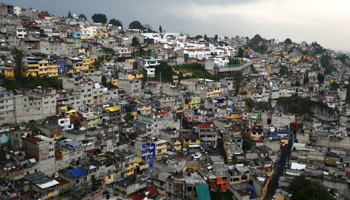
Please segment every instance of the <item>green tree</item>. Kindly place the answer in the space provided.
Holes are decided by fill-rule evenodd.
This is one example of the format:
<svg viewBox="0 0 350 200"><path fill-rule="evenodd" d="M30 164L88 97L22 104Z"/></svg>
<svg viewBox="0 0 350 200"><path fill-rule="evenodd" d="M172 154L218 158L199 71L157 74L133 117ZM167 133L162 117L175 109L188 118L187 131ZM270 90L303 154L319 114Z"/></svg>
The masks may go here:
<svg viewBox="0 0 350 200"><path fill-rule="evenodd" d="M254 108L255 103L254 100L251 99L251 98L248 98L244 99L244 101L247 107L250 109Z"/></svg>
<svg viewBox="0 0 350 200"><path fill-rule="evenodd" d="M341 87L339 85L337 82L333 81L330 85L330 89L335 90Z"/></svg>
<svg viewBox="0 0 350 200"><path fill-rule="evenodd" d="M104 50L106 54L111 54L113 57L115 55L115 51L111 48L105 47L102 49Z"/></svg>
<svg viewBox="0 0 350 200"><path fill-rule="evenodd" d="M235 88L237 94L238 94L240 89L240 85L243 79L243 72L241 71L236 71L233 73Z"/></svg>
<svg viewBox="0 0 350 200"><path fill-rule="evenodd" d="M266 43L265 45L266 41L266 40L262 38L259 34L257 34L251 39L250 39L247 45L249 47L255 51L261 53L259 54L264 54L266 52L267 48Z"/></svg>
<svg viewBox="0 0 350 200"><path fill-rule="evenodd" d="M250 135L248 133L242 132L241 134L243 141L243 150L250 150L252 147L252 139Z"/></svg>
<svg viewBox="0 0 350 200"><path fill-rule="evenodd" d="M103 86L107 86L107 80L106 76L103 75L101 79L101 83Z"/></svg>
<svg viewBox="0 0 350 200"><path fill-rule="evenodd" d="M350 103L350 84L348 84L343 87L343 88L347 89L346 98L346 102L347 104Z"/></svg>
<svg viewBox="0 0 350 200"><path fill-rule="evenodd" d="M281 76L286 75L288 75L288 67L284 65L280 65L280 74Z"/></svg>
<svg viewBox="0 0 350 200"><path fill-rule="evenodd" d="M325 80L325 76L322 74L320 72L317 76L317 77L319 84L322 84L324 81Z"/></svg>
<svg viewBox="0 0 350 200"><path fill-rule="evenodd" d="M87 18L83 13L79 14L78 18L79 17L81 19L87 20Z"/></svg>
<svg viewBox="0 0 350 200"><path fill-rule="evenodd" d="M139 45L140 43L138 37L134 36L132 39L132 44L130 44L134 47L140 46Z"/></svg>
<svg viewBox="0 0 350 200"><path fill-rule="evenodd" d="M308 84L309 82L308 73L306 72L304 76L303 84Z"/></svg>
<svg viewBox="0 0 350 200"><path fill-rule="evenodd" d="M99 69L103 60L105 59L104 56L101 56L99 57L98 58L94 63L91 64L97 69Z"/></svg>
<svg viewBox="0 0 350 200"><path fill-rule="evenodd" d="M292 40L289 38L288 38L283 42L286 44L292 44Z"/></svg>
<svg viewBox="0 0 350 200"><path fill-rule="evenodd" d="M244 50L241 48L240 47L237 55L237 56L242 58L244 54Z"/></svg>
<svg viewBox="0 0 350 200"><path fill-rule="evenodd" d="M107 23L107 18L105 14L99 13L95 13L92 17L93 22L98 23L103 23L103 24Z"/></svg>
<svg viewBox="0 0 350 200"><path fill-rule="evenodd" d="M109 24L111 24L115 26L119 26L123 27L122 22L121 21L114 18L112 18L111 20L110 18Z"/></svg>
<svg viewBox="0 0 350 200"><path fill-rule="evenodd" d="M312 65L311 67L311 71L320 71L321 69L321 68L315 65Z"/></svg>
<svg viewBox="0 0 350 200"><path fill-rule="evenodd" d="M232 156L232 164L235 165L238 163L238 160L236 155L234 153Z"/></svg>
<svg viewBox="0 0 350 200"><path fill-rule="evenodd" d="M81 123L79 120L75 119L73 122L75 130L76 129L78 129L80 127Z"/></svg>
<svg viewBox="0 0 350 200"><path fill-rule="evenodd" d="M133 115L130 113L125 113L127 114L123 117L125 121L129 122L130 121L134 119L134 115Z"/></svg>
<svg viewBox="0 0 350 200"><path fill-rule="evenodd" d="M350 58L348 56L344 54L341 54L337 56L336 59L339 60L344 64L346 63L346 61Z"/></svg>
<svg viewBox="0 0 350 200"><path fill-rule="evenodd" d="M132 21L129 25L129 29L144 29L143 25L138 21Z"/></svg>
<svg viewBox="0 0 350 200"><path fill-rule="evenodd" d="M204 34L204 40L207 41L208 41L208 38L206 34Z"/></svg>
<svg viewBox="0 0 350 200"><path fill-rule="evenodd" d="M218 41L218 36L217 33L214 37L214 41Z"/></svg>
<svg viewBox="0 0 350 200"><path fill-rule="evenodd" d="M72 18L72 16L71 11L68 11L68 18Z"/></svg>
<svg viewBox="0 0 350 200"><path fill-rule="evenodd" d="M327 54L324 54L321 58L320 63L321 61L321 65L324 69L325 67L325 73L326 75L331 73L335 71L337 71L337 69L333 66L331 64L331 56Z"/></svg>
<svg viewBox="0 0 350 200"><path fill-rule="evenodd" d="M16 66L14 76L17 81L20 81L23 77L23 52L15 47L13 51L13 55L15 62Z"/></svg>
<svg viewBox="0 0 350 200"><path fill-rule="evenodd" d="M321 185L321 183L306 179L305 176L301 175L302 176L294 176L293 180L290 184L288 190L293 194L291 198L291 200L335 200L324 186Z"/></svg>
<svg viewBox="0 0 350 200"><path fill-rule="evenodd" d="M24 93L25 89L24 91L25 84L27 83L27 78L24 74L23 76L23 55L24 57L23 51L20 50L15 47L13 51L13 55L15 62L16 67L15 68L14 76L15 80L20 86L20 89L21 87Z"/></svg>
<svg viewBox="0 0 350 200"><path fill-rule="evenodd" d="M195 39L196 37L196 40L198 40L202 38L204 37L201 35L196 35Z"/></svg>
<svg viewBox="0 0 350 200"><path fill-rule="evenodd" d="M162 33L163 31L161 24L159 27L159 32Z"/></svg>

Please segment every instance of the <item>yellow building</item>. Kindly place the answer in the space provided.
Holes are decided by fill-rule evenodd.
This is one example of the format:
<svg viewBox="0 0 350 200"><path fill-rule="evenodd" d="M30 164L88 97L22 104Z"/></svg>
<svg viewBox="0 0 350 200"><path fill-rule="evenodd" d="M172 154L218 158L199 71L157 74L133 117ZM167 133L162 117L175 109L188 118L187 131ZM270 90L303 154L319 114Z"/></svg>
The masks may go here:
<svg viewBox="0 0 350 200"><path fill-rule="evenodd" d="M98 57L94 56L88 58L84 58L83 60L83 64L89 65L88 66L88 68L93 68L94 70L95 66L94 65L93 66L94 62L98 60ZM85 67L87 67L86 65Z"/></svg>
<svg viewBox="0 0 350 200"><path fill-rule="evenodd" d="M155 141L154 143L156 147L156 159L161 158L162 158L164 153L167 152L167 148L166 141L164 140L158 140L160 141Z"/></svg>
<svg viewBox="0 0 350 200"><path fill-rule="evenodd" d="M29 76L30 75L34 77L40 77L46 75L50 77L57 77L58 75L58 67L57 63L53 63L46 60L41 60L43 61L37 61L39 62L35 63L28 64L28 73L25 75Z"/></svg>
<svg viewBox="0 0 350 200"><path fill-rule="evenodd" d="M297 63L295 62L299 62L302 58L302 56L297 57L290 58L289 57L290 61Z"/></svg>
<svg viewBox="0 0 350 200"><path fill-rule="evenodd" d="M214 89L207 91L206 96L206 98L219 97L221 94L221 88L214 88Z"/></svg>
<svg viewBox="0 0 350 200"><path fill-rule="evenodd" d="M151 104L141 104L137 107L139 108L137 109L140 113L145 114L150 114L152 110L152 108Z"/></svg>
<svg viewBox="0 0 350 200"><path fill-rule="evenodd" d="M199 135L191 134L193 133L189 133L187 134L183 134L181 135L182 143L182 147L187 149L188 147L189 151L197 149L200 150L200 140L198 136Z"/></svg>
<svg viewBox="0 0 350 200"><path fill-rule="evenodd" d="M67 31L65 30L61 30L60 33L60 38L66 38L67 36Z"/></svg>
<svg viewBox="0 0 350 200"><path fill-rule="evenodd" d="M129 73L128 75L128 79L131 80L137 78L143 78L143 74L141 73Z"/></svg>
<svg viewBox="0 0 350 200"><path fill-rule="evenodd" d="M139 164L139 169L140 171L146 169L147 169L147 165L141 158L137 157L136 158L136 162L138 166Z"/></svg>
<svg viewBox="0 0 350 200"><path fill-rule="evenodd" d="M5 67L5 78L14 78L14 68L12 67Z"/></svg>
<svg viewBox="0 0 350 200"><path fill-rule="evenodd" d="M232 113L228 114L225 118L230 119L234 121L242 121L242 113Z"/></svg>
<svg viewBox="0 0 350 200"><path fill-rule="evenodd" d="M201 97L191 97L190 106L190 108L192 108L196 107L201 106Z"/></svg>
<svg viewBox="0 0 350 200"><path fill-rule="evenodd" d="M56 196L60 195L59 194L59 190L54 191L56 192L53 191L46 194L48 195L42 196L43 197L40 199L46 200L44 199L54 198L58 198Z"/></svg>
<svg viewBox="0 0 350 200"><path fill-rule="evenodd" d="M104 180L105 184L109 184L113 182L114 182L114 175L112 172L111 174L104 177Z"/></svg>
<svg viewBox="0 0 350 200"><path fill-rule="evenodd" d="M134 174L135 172L136 174L136 162L132 162L134 163L126 164L127 166L124 171L125 171L125 175L128 176L130 176Z"/></svg>
<svg viewBox="0 0 350 200"><path fill-rule="evenodd" d="M178 138L171 138L173 143L174 148L173 151L176 152L181 152L182 149L181 144L181 139L177 137Z"/></svg>
<svg viewBox="0 0 350 200"><path fill-rule="evenodd" d="M82 61L77 61L79 62L75 62L73 65L74 72L70 72L72 73L76 73L79 72L83 70L87 70L89 69L89 65L84 65Z"/></svg>
<svg viewBox="0 0 350 200"><path fill-rule="evenodd" d="M111 82L114 86L118 86L118 79L117 79L112 78L107 81Z"/></svg>
<svg viewBox="0 0 350 200"><path fill-rule="evenodd" d="M96 32L96 36L99 37L108 38L108 35L105 31L101 30L97 30Z"/></svg>

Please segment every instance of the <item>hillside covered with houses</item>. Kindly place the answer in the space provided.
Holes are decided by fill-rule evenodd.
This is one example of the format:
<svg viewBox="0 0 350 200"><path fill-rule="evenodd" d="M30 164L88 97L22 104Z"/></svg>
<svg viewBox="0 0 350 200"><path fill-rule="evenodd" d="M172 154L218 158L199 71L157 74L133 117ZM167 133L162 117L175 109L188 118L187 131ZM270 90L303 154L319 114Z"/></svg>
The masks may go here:
<svg viewBox="0 0 350 200"><path fill-rule="evenodd" d="M240 36L212 36L164 32L160 26L158 32L136 20L126 26L116 19L107 20L105 14L94 14L91 22L83 14L58 17L54 14L0 3L0 195L2 199L129 199L133 200L152 199L219 199L244 200L297 199L316 188L323 199L349 200L350 167L350 60L348 55L323 47L316 42L293 42L289 37L283 41L264 38L258 34L251 38ZM309 186L307 191L298 187L305 183Z"/></svg>

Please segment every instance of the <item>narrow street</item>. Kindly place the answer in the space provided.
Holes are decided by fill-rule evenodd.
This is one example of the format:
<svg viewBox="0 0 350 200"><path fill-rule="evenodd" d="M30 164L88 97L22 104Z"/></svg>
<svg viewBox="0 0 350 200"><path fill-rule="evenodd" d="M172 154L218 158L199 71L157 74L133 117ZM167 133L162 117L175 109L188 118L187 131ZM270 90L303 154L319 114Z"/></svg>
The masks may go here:
<svg viewBox="0 0 350 200"><path fill-rule="evenodd" d="M278 188L279 183L279 179L283 174L285 168L286 160L286 159L290 157L291 152L291 148L293 145L293 141L295 140L291 139L289 141L289 145L286 147L281 147L281 156L278 165L276 165L277 169L275 172L275 175L272 180L270 184L268 189L268 193L266 196L265 200L271 200L275 192ZM293 138L293 136L291 137Z"/></svg>

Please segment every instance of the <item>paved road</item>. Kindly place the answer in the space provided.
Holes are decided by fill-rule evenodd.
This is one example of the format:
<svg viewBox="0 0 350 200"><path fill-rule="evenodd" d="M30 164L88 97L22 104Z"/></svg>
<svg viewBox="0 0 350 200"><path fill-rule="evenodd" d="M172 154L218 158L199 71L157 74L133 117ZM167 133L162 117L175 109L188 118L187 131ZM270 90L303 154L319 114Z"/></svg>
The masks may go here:
<svg viewBox="0 0 350 200"><path fill-rule="evenodd" d="M291 148L293 144L293 140L291 139L290 138L288 147L282 147L281 150L281 156L278 164L277 169L275 172L275 175L269 185L268 192L268 193L266 196L265 200L271 200L275 192L278 188L279 183L279 179L283 174L286 162L287 157L290 158L291 150Z"/></svg>

